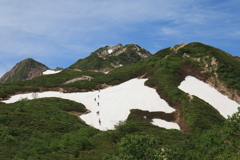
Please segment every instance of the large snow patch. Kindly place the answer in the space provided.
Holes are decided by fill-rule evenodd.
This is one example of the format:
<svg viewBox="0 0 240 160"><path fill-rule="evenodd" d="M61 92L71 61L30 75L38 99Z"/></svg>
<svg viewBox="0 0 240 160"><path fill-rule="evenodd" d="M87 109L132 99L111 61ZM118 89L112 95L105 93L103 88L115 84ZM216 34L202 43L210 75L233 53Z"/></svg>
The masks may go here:
<svg viewBox="0 0 240 160"><path fill-rule="evenodd" d="M226 118L239 110L236 109L240 106L240 104L228 98L227 96L223 95L214 88L208 84L207 84L200 80L196 78L191 76L187 76L184 81L182 81L178 88L185 92L198 97L211 105L220 112L220 114L224 116Z"/></svg>
<svg viewBox="0 0 240 160"><path fill-rule="evenodd" d="M72 100L83 104L92 112L86 114L79 117L89 125L90 125L101 130L107 130L114 129L114 125L115 125L120 121L126 120L129 114L131 109L136 109L152 111L160 111L168 113L175 111L175 109L171 108L164 100L160 98L155 89L145 86L144 87L144 82L148 79L133 79L119 85L107 88L102 90L90 92L66 93L56 92L52 92L54 91L38 93L37 95L32 93L16 95L11 97L10 99L2 102L8 103L12 103L17 101L22 98L26 98L31 99L35 98L52 97L57 97ZM99 122L100 119L101 125ZM99 114L96 113L99 112Z"/></svg>

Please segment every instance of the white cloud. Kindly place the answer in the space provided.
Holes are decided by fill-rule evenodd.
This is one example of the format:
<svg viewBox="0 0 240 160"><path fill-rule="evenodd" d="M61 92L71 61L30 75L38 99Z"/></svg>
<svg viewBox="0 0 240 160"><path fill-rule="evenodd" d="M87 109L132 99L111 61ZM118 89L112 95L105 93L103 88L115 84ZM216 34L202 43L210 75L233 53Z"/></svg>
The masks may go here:
<svg viewBox="0 0 240 160"><path fill-rule="evenodd" d="M180 33L178 31L172 28L162 28L161 31L161 33L168 35L173 35L171 34L177 35L175 34Z"/></svg>
<svg viewBox="0 0 240 160"><path fill-rule="evenodd" d="M18 1L14 0L7 0L9 1L0 0L0 52L1 56L6 58L19 57L21 60L28 57L45 57L43 58L66 56L65 53L71 53L71 55L78 55L80 59L88 53L85 52L92 52L98 48L102 44L108 45L131 42L132 43L147 42L149 46L148 50L153 50L156 38L168 38L164 43L159 46L169 46L168 42L183 41L185 38L193 42L200 37L206 39L223 36L230 37L230 33L238 33L240 20L237 8L240 4L238 0L230 0L225 2L221 2L214 0L195 0L197 1L187 0L180 1L174 0L169 1L163 0L124 0L120 1L112 0L103 0L99 1L93 0L84 1L74 0L43 0L39 1L25 0ZM173 37L178 40L173 41Z"/></svg>
<svg viewBox="0 0 240 160"><path fill-rule="evenodd" d="M236 35L240 36L240 31L236 31L238 32L235 32L235 36Z"/></svg>

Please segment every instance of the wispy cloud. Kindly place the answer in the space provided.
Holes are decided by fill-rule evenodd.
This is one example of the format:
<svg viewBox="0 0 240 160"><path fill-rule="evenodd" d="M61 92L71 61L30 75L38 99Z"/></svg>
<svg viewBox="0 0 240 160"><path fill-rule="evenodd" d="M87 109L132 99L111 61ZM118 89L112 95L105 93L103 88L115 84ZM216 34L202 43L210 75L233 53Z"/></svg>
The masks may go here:
<svg viewBox="0 0 240 160"><path fill-rule="evenodd" d="M174 34L175 35L180 32L177 31L177 30L170 28L161 28L161 33L163 34L170 35Z"/></svg>
<svg viewBox="0 0 240 160"><path fill-rule="evenodd" d="M164 0L124 0L120 1L112 0L103 0L99 1L93 0L84 1L74 0L43 0L39 1L25 0L18 1L12 0L5 1L0 0L0 53L6 63L15 59L19 61L25 58L30 57L40 60L48 65L62 66L66 67L74 63L77 59L85 57L95 50L103 45L112 45L120 43L136 43L153 52L177 43L183 41L202 41L203 43L212 42L216 45L218 39L226 38L224 39L232 38L239 41L240 9L239 11L240 2L237 0L219 1L215 0L185 0L181 1L175 0L168 1ZM62 60L68 59L67 63ZM53 57L57 58L53 62ZM158 41L164 38L164 41Z"/></svg>

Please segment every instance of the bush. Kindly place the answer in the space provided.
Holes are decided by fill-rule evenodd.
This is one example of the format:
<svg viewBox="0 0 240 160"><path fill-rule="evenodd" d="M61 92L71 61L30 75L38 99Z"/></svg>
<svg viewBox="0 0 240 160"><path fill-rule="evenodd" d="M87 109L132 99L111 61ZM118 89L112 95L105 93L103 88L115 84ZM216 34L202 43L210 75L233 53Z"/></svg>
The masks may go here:
<svg viewBox="0 0 240 160"><path fill-rule="evenodd" d="M133 121L129 121L131 120L127 121L122 122L124 121L122 121L117 124L119 125L115 125L115 129L122 135L130 134L135 132L138 131L138 127L137 122Z"/></svg>

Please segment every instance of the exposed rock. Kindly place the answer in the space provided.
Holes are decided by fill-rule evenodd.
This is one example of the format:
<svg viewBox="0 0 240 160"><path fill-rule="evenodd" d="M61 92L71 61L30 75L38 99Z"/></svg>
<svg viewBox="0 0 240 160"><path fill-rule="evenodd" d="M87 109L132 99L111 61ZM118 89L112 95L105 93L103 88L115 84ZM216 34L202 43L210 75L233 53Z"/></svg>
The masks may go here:
<svg viewBox="0 0 240 160"><path fill-rule="evenodd" d="M91 81L92 77L88 76L84 76L76 78L66 81L64 84L72 83L77 81L86 80Z"/></svg>
<svg viewBox="0 0 240 160"><path fill-rule="evenodd" d="M185 77L189 75L193 76L207 83L213 87L221 93L231 99L237 102L238 103L240 103L240 95L237 94L237 92L231 89L228 89L224 83L219 81L218 76L218 75L216 72L218 64L217 59L214 57L211 58L211 63L209 65L204 59L203 61L205 65L202 69L205 71L198 70L200 69L198 68L192 68L188 66L182 66L181 71L182 76ZM195 60L199 62L202 60L199 58L192 58ZM210 71L213 71L213 75L205 74ZM210 58L209 56L204 57L206 58Z"/></svg>
<svg viewBox="0 0 240 160"><path fill-rule="evenodd" d="M183 57L189 57L191 56L186 53L185 54L184 52Z"/></svg>
<svg viewBox="0 0 240 160"><path fill-rule="evenodd" d="M39 76L43 75L43 72L49 69L48 67L41 63L34 60L30 58L28 58L18 63L8 72L4 74L0 80L0 83L10 82L14 82L24 80L28 80L33 78Z"/></svg>
<svg viewBox="0 0 240 160"><path fill-rule="evenodd" d="M107 59L107 56L119 56L121 54L130 50L135 51L135 53L139 55L142 58L147 58L151 56L151 53L137 45L133 44L131 44L124 46L121 44L119 44L115 46L108 46L101 48L101 51L100 49L98 53L97 51L98 56L104 59Z"/></svg>
<svg viewBox="0 0 240 160"><path fill-rule="evenodd" d="M217 90L224 95L226 95L228 98L233 100L240 104L240 97L237 93L237 92L231 89L228 89L223 83L219 81L217 77L213 78L215 77L209 77L205 82L209 84Z"/></svg>
<svg viewBox="0 0 240 160"><path fill-rule="evenodd" d="M170 48L173 50L177 53L177 51L181 48L185 47L188 43L181 43L180 45L176 45L176 46Z"/></svg>
<svg viewBox="0 0 240 160"><path fill-rule="evenodd" d="M123 47L123 45L121 44L119 44L115 46L107 46L101 51L101 55L103 56L107 56L107 55L111 54L118 49Z"/></svg>
<svg viewBox="0 0 240 160"><path fill-rule="evenodd" d="M67 68L72 69L79 69L83 71L92 71L94 70L99 71L105 73L110 71L115 68L119 67L132 63L137 62L143 59L147 58L151 56L151 53L143 48L135 44L128 44L124 46L121 44L119 44L115 46L108 46L102 47L93 52L87 57L83 59L80 59L76 62Z"/></svg>
<svg viewBox="0 0 240 160"><path fill-rule="evenodd" d="M201 58L192 58L198 62L202 61L201 60Z"/></svg>
<svg viewBox="0 0 240 160"><path fill-rule="evenodd" d="M215 72L217 69L217 65L218 65L217 61L215 57L212 57L211 62L211 64Z"/></svg>

